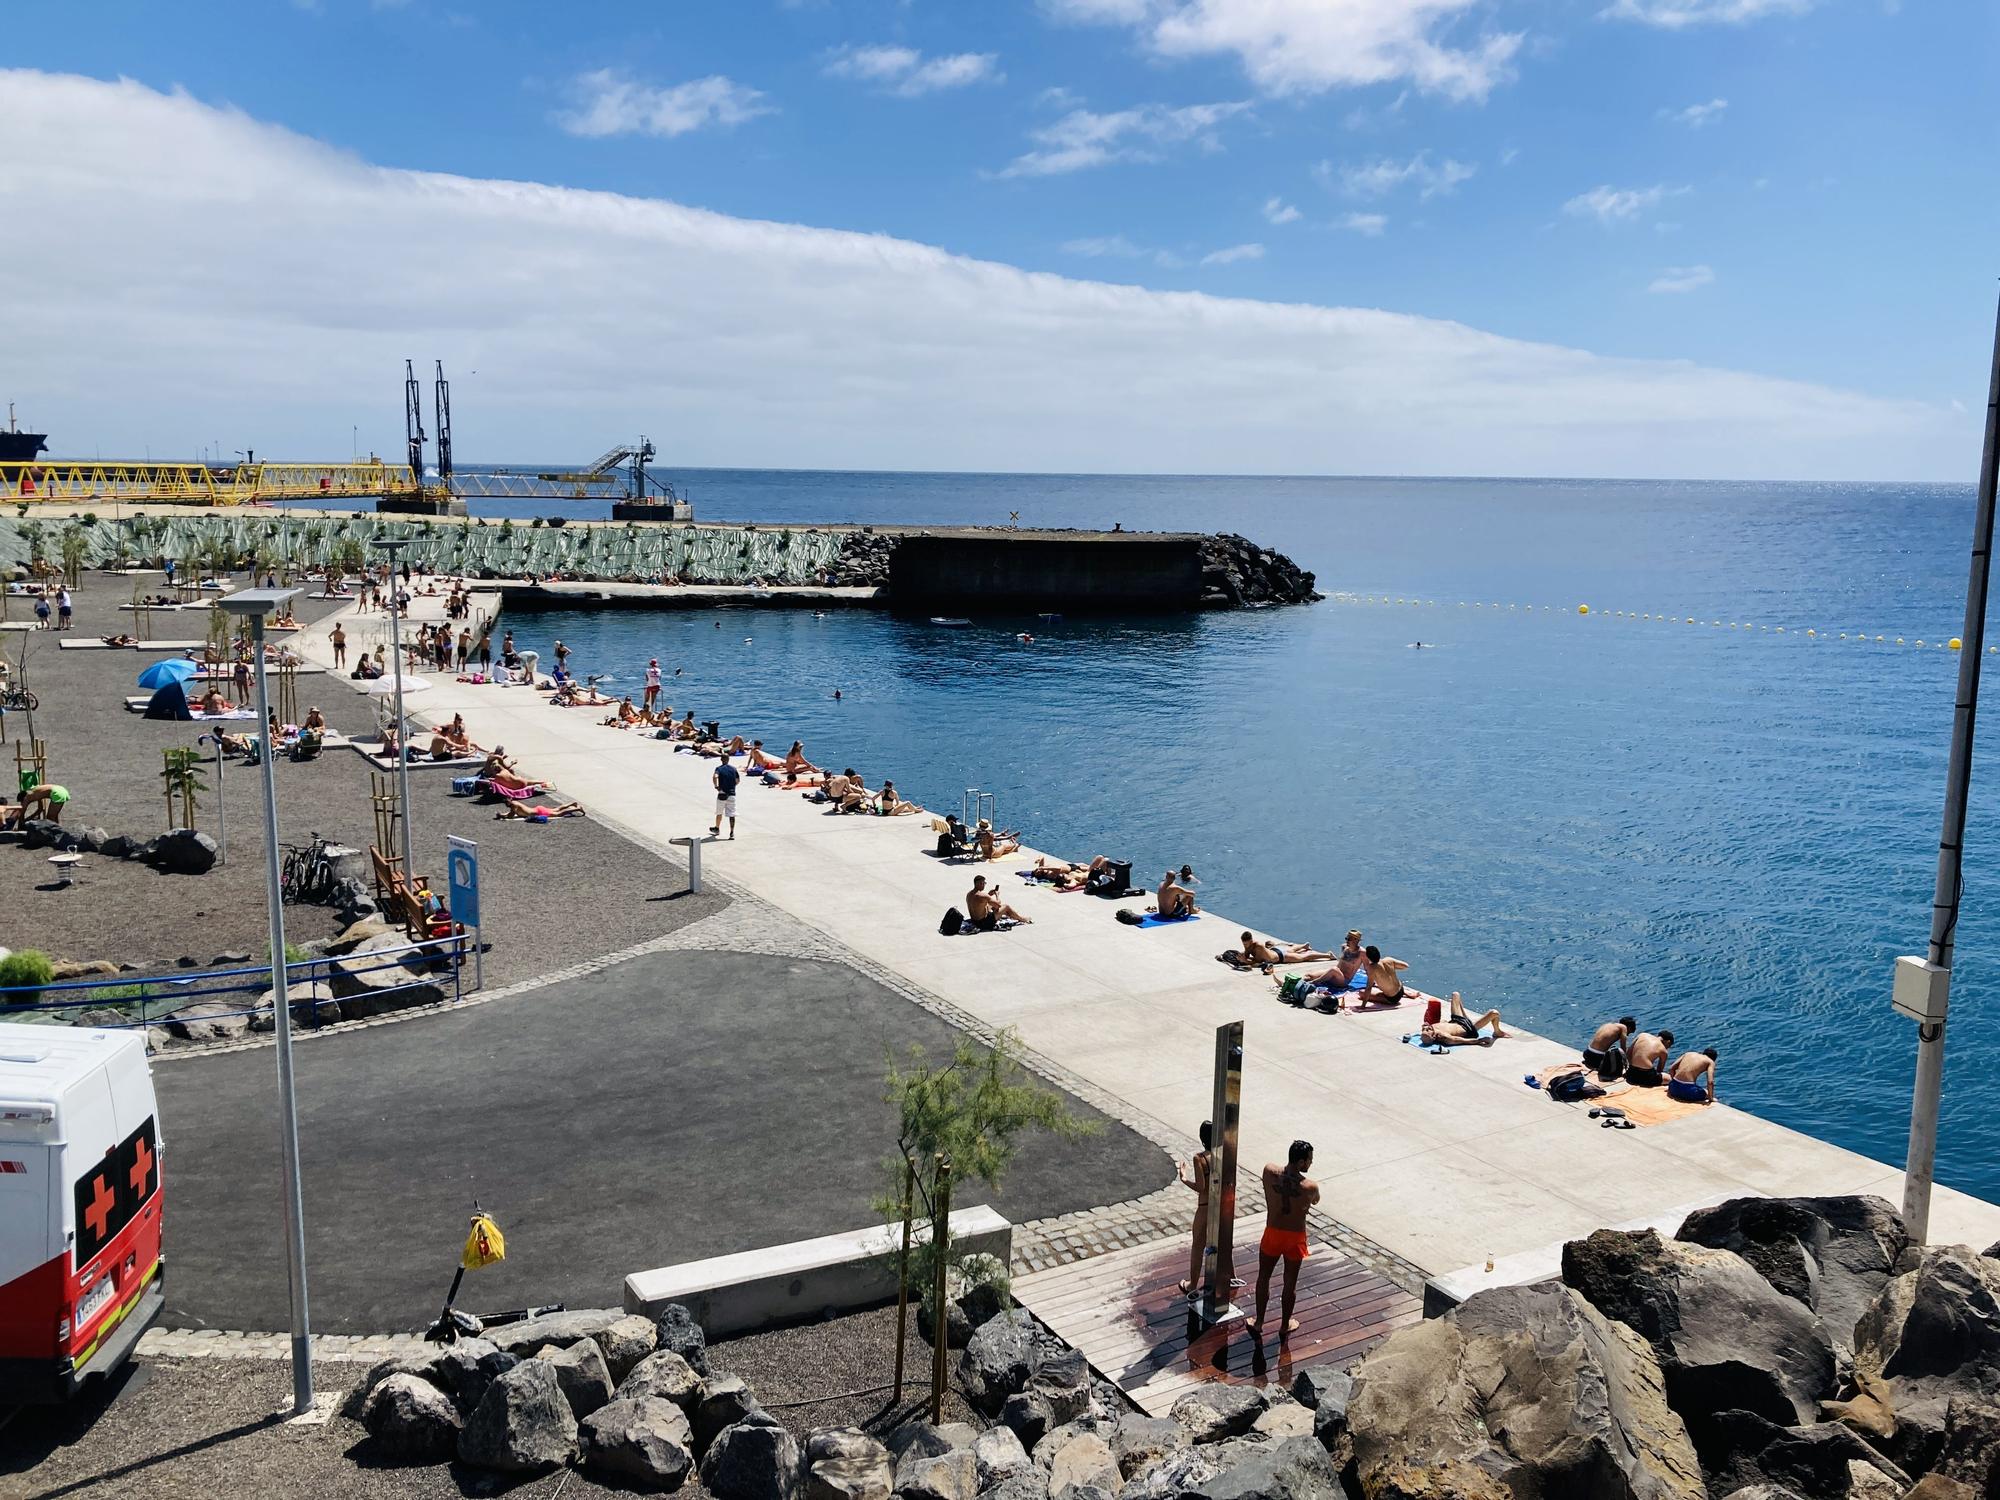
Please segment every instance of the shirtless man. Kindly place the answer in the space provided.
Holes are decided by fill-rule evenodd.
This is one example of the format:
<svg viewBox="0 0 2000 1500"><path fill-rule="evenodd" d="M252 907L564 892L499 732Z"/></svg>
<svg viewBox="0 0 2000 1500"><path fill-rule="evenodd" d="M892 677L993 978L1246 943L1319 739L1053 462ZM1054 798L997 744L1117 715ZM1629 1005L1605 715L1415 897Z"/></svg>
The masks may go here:
<svg viewBox="0 0 2000 1500"><path fill-rule="evenodd" d="M765 750L761 738L751 740L746 769L755 772L777 772L785 766L783 760Z"/></svg>
<svg viewBox="0 0 2000 1500"><path fill-rule="evenodd" d="M1209 1196L1209 1175L1212 1169L1213 1131L1212 1121L1203 1121L1199 1133L1202 1149L1187 1162L1175 1164L1179 1181L1194 1192L1197 1199L1192 1229L1189 1276L1180 1283L1180 1290L1191 1301L1199 1300L1207 1237Z"/></svg>
<svg viewBox="0 0 2000 1500"><path fill-rule="evenodd" d="M1698 1052L1687 1052L1675 1060L1667 1075L1666 1086L1669 1097L1679 1101L1709 1104L1714 1102L1715 1073L1718 1056L1716 1049L1708 1048Z"/></svg>
<svg viewBox="0 0 2000 1500"><path fill-rule="evenodd" d="M1662 1030L1658 1035L1640 1032L1632 1036L1627 1045L1627 1064L1625 1077L1628 1083L1641 1087L1658 1087L1664 1082L1664 1071L1675 1035L1669 1030Z"/></svg>
<svg viewBox="0 0 2000 1500"><path fill-rule="evenodd" d="M1406 962L1391 956L1386 958L1375 945L1369 945L1364 950L1369 980L1367 989L1360 996L1361 1003L1398 1006L1406 997L1417 992L1406 988L1402 976L1409 966Z"/></svg>
<svg viewBox="0 0 2000 1500"><path fill-rule="evenodd" d="M994 930L1003 918L1021 925L1032 925L1031 920L1023 916L986 889L987 881L985 875L977 875L965 898L968 916L976 928L987 931Z"/></svg>
<svg viewBox="0 0 2000 1500"><path fill-rule="evenodd" d="M1427 1024L1422 1028L1421 1037L1426 1046L1452 1046L1471 1045L1490 1046L1492 1041L1505 1038L1509 1035L1501 1027L1501 1012L1493 1007L1475 1018L1467 1015L1459 992L1453 992L1449 999L1449 1013L1434 1025ZM1490 1026L1495 1034L1490 1038L1481 1036L1482 1029Z"/></svg>
<svg viewBox="0 0 2000 1500"><path fill-rule="evenodd" d="M1195 902L1192 891L1178 882L1176 872L1170 869L1165 874L1156 892L1157 915L1163 920L1185 918L1197 914L1199 909Z"/></svg>
<svg viewBox="0 0 2000 1500"><path fill-rule="evenodd" d="M1320 1201L1320 1187L1305 1175L1313 1160L1313 1146L1304 1140L1294 1140L1289 1149L1287 1165L1267 1164L1262 1170L1262 1183L1266 1201L1267 1223L1259 1248L1259 1269L1256 1290L1256 1315L1247 1325L1261 1334L1264 1326L1272 1273L1281 1257L1285 1265L1281 1307L1280 1344L1286 1342L1299 1325L1293 1315L1299 1269L1308 1252L1305 1220L1310 1209Z"/></svg>
<svg viewBox="0 0 2000 1500"><path fill-rule="evenodd" d="M1628 1039L1638 1030L1636 1018L1626 1016L1599 1026L1580 1056L1583 1064L1594 1071L1601 1081L1613 1081L1621 1077L1626 1069L1626 1048Z"/></svg>

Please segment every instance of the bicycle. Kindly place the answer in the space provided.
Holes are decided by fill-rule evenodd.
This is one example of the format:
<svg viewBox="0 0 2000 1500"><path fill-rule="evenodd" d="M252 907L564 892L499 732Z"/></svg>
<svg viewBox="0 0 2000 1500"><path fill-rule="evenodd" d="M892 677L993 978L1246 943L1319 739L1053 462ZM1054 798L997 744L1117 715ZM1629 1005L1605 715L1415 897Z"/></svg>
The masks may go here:
<svg viewBox="0 0 2000 1500"><path fill-rule="evenodd" d="M325 901L332 895L335 883L334 867L327 852L331 845L315 831L310 846L283 844L285 855L281 870L281 898L288 903Z"/></svg>
<svg viewBox="0 0 2000 1500"><path fill-rule="evenodd" d="M35 711L39 706L39 700L33 692L23 687L10 687L0 688L0 711Z"/></svg>

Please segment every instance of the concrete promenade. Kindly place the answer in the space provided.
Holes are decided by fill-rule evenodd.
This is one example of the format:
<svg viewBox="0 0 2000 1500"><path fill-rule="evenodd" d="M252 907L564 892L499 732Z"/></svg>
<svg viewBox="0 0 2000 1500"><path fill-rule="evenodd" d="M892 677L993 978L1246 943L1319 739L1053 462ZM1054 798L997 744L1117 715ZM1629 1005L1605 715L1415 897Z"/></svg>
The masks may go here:
<svg viewBox="0 0 2000 1500"><path fill-rule="evenodd" d="M1030 885L1013 874L1034 856L971 867L932 859L929 819L831 816L798 795L745 782L739 840L704 847L704 871L727 878L904 979L995 1026L1014 1026L1029 1047L1190 1138L1210 1109L1215 1026L1246 1020L1241 1160L1250 1175L1298 1136L1314 1141L1327 1212L1369 1239L1436 1275L1526 1254L1601 1227L1656 1217L1671 1225L1685 1209L1733 1196L1868 1193L1901 1202L1901 1170L1726 1106L1634 1131L1613 1131L1523 1085L1523 1076L1575 1056L1575 1048L1518 1031L1497 1045L1435 1055L1401 1041L1422 1019L1411 1010L1327 1015L1280 1004L1268 978L1231 972L1214 960L1244 925L1213 913L1194 923L1143 930L1116 923L1111 902ZM410 709L427 721L462 711L477 742L502 745L527 775L547 778L598 815L658 841L707 832L713 812L712 762L601 724L603 711L559 710L529 689L467 685L438 675ZM1034 924L1006 933L940 938L937 921L983 870ZM2000 1239L2000 1207L1939 1187L1933 1206L1931 1239L1983 1247ZM793 736L777 721L723 726L783 746ZM1330 943L1350 924L1330 910L1317 931L1280 936ZM966 745L966 782L980 780L978 745ZM809 744L816 759L841 764L838 744ZM302 644L318 660L328 655L323 628ZM373 639L380 616L351 620ZM868 766L871 782L899 768ZM419 599L417 620L440 603ZM1104 849L1056 851L1080 859Z"/></svg>

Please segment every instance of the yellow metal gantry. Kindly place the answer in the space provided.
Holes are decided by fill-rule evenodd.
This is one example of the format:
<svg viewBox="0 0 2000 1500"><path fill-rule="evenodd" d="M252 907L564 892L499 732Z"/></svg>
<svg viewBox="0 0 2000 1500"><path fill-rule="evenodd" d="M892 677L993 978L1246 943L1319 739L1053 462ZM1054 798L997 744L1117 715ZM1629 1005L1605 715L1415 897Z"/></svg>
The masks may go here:
<svg viewBox="0 0 2000 1500"><path fill-rule="evenodd" d="M417 484L409 465L372 461L321 463L253 463L226 468L195 463L41 461L0 463L0 504L145 502L225 506L281 500L409 495L417 492Z"/></svg>

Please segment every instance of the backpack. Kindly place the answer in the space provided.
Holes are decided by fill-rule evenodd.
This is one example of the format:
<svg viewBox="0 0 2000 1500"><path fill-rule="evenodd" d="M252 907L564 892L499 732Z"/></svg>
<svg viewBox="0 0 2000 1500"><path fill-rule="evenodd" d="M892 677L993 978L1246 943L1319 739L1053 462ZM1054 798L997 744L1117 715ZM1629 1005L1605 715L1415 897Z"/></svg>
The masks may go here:
<svg viewBox="0 0 2000 1500"><path fill-rule="evenodd" d="M945 936L960 935L967 919L954 905L947 910L939 925L939 934Z"/></svg>
<svg viewBox="0 0 2000 1500"><path fill-rule="evenodd" d="M1552 1099L1558 1102L1577 1102L1585 1099L1603 1096L1607 1091L1592 1082L1585 1073L1580 1071L1561 1075L1551 1080L1547 1087L1547 1091Z"/></svg>
<svg viewBox="0 0 2000 1500"><path fill-rule="evenodd" d="M1121 908L1115 914L1116 918L1122 923L1136 926L1143 925L1143 915L1129 908Z"/></svg>

